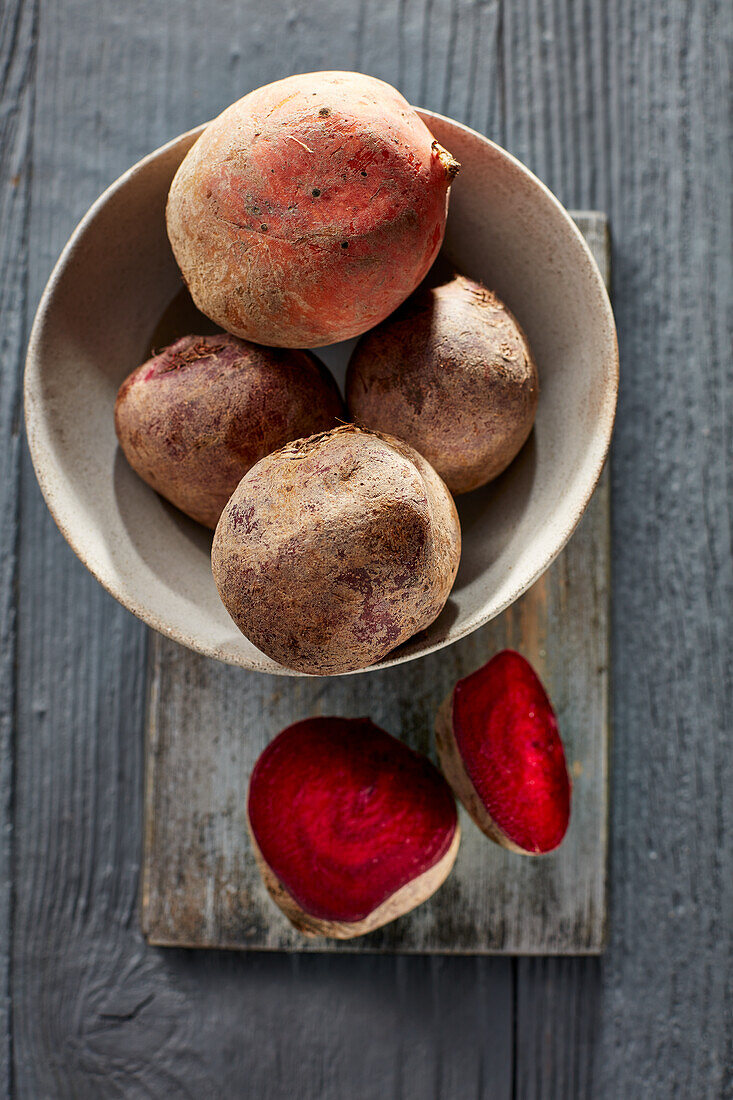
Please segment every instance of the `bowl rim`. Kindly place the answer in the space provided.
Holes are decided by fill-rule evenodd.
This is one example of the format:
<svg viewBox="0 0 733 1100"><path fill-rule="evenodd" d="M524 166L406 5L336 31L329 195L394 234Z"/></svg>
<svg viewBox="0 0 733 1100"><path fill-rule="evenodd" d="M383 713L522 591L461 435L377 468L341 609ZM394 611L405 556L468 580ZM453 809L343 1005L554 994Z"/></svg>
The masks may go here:
<svg viewBox="0 0 733 1100"><path fill-rule="evenodd" d="M282 666L274 668L252 660L242 661L161 620L155 612L132 597L110 572L91 559L78 527L67 523L66 510L54 484L48 439L37 393L40 371L41 349L47 318L57 288L82 238L107 202L150 164L189 137L199 136L209 123L204 123L181 133L141 158L105 188L78 222L53 267L40 298L31 329L26 354L23 387L26 434L33 468L46 504L62 536L85 567L111 596L149 627L204 656L244 669L278 675L308 675ZM343 675L377 671L429 655L462 639L502 613L537 582L566 546L584 514L600 478L609 451L617 408L619 381L618 337L608 290L588 244L569 213L553 193L530 169L511 153L481 133L441 113L418 107L414 108L426 122L436 118L486 144L538 189L561 218L584 254L599 297L611 344L604 371L608 383L597 413L597 421L589 447L582 487L575 492L571 518L566 522L551 551L523 581L515 584L499 605L489 611L480 610L468 615L456 633L413 651L390 654L376 664Z"/></svg>

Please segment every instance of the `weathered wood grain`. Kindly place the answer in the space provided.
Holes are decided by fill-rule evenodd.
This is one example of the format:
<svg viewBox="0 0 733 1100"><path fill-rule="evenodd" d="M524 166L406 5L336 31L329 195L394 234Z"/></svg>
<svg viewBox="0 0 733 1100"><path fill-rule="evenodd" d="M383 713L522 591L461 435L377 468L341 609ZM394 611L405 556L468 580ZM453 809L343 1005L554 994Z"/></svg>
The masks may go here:
<svg viewBox="0 0 733 1100"><path fill-rule="evenodd" d="M19 471L20 467L20 372L27 320L28 260L28 226L30 191L31 120L33 107L36 48L36 5L11 2L0 8L0 228L0 1082L12 1083L12 1044L10 938L13 917L12 896L13 853L12 830L16 685L15 666L17 653L16 606Z"/></svg>
<svg viewBox="0 0 733 1100"><path fill-rule="evenodd" d="M248 88L297 70L357 66L402 84L408 95L492 135L531 165L569 206L605 209L614 229L614 299L622 350L621 402L613 455L614 721L610 940L602 964L595 960L248 955L158 950L145 946L134 921L140 844L143 629L97 589L57 535L23 456L15 682L13 1029L16 1098L53 1098L261 1096L319 1100L470 1097L517 1098L719 1097L733 1094L733 990L731 986L731 677L728 627L731 592L729 496L730 224L729 4L584 0L355 0L354 4L184 0L63 0L40 6L37 30L26 23L34 5L6 0L2 9L3 59L38 50L26 92L35 98L27 224L0 277L13 281L26 250L30 310L73 224L103 187L139 156L221 108ZM15 309L3 322L3 402L15 389L24 336ZM3 60L2 119L13 111ZM7 211L6 145L2 145L2 208ZM6 32L22 9L22 33ZM87 888L75 895L82 865Z"/></svg>
<svg viewBox="0 0 733 1100"><path fill-rule="evenodd" d="M605 943L606 895L610 528L608 483L605 477L570 545L531 591L500 617L457 645L400 668L355 676L291 681L225 667L157 635L150 639L151 673L147 719L146 781L141 903L143 928L149 941L158 945L347 952L382 951L475 954L589 954L601 952ZM520 650L540 672L556 705L574 779L572 825L560 850L541 860L524 859L490 844L460 808L463 838L456 864L444 887L413 912L368 935L344 942L300 935L269 898L256 867L245 823L246 790L254 762L272 737L286 725L314 714L367 715L414 747L435 757L433 729L435 710L457 681L507 645ZM575 215L608 279L607 226L603 214ZM458 502L464 527L475 504L470 497Z"/></svg>
<svg viewBox="0 0 733 1100"><path fill-rule="evenodd" d="M529 1097L580 1095L717 1098L733 1094L733 760L730 753L732 564L730 555L731 227L730 4L563 3L504 5L503 43L507 109L505 141L568 203L607 209L612 230L613 301L620 334L621 396L612 455L613 612L612 617L614 807L612 815L611 898L608 951L601 967L575 968L557 960L519 961L517 993L518 1095Z"/></svg>

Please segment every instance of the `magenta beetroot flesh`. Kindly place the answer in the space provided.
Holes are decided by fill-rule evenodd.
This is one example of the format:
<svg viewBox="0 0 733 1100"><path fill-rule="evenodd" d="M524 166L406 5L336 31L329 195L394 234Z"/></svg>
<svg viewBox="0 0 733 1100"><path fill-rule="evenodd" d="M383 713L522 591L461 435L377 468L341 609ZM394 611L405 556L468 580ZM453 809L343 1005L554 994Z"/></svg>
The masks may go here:
<svg viewBox="0 0 733 1100"><path fill-rule="evenodd" d="M569 824L571 792L564 751L553 709L541 683L529 663L518 653L505 649L472 675L458 682L453 695L453 734L466 771L491 818L507 837L525 851L539 853L551 851L561 843Z"/></svg>
<svg viewBox="0 0 733 1100"><path fill-rule="evenodd" d="M262 753L253 769L248 796L248 816L254 839L271 870L303 910L318 919L354 923L364 919L399 889L434 866L447 853L457 829L456 805L449 787L432 763L365 719L331 718L310 718L284 729Z"/></svg>

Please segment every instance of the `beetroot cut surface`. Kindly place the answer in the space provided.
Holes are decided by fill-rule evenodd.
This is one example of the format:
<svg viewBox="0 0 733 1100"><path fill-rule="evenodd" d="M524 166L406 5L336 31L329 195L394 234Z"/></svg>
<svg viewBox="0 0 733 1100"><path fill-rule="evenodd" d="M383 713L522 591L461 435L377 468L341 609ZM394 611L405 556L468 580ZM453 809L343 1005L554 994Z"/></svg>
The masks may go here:
<svg viewBox="0 0 733 1100"><path fill-rule="evenodd" d="M450 788L433 764L366 719L330 718L305 719L283 730L261 754L252 773L248 798L248 817L253 836L266 863L299 906L311 916L330 921L355 922L363 920L395 892L435 865L449 850L457 828L457 813Z"/></svg>
<svg viewBox="0 0 733 1100"><path fill-rule="evenodd" d="M505 649L475 673L458 682L454 690L452 716L454 738L468 776L493 821L512 842L528 852L545 853L561 844L569 823L571 791L565 756L553 708L539 679L528 662L517 652Z"/></svg>

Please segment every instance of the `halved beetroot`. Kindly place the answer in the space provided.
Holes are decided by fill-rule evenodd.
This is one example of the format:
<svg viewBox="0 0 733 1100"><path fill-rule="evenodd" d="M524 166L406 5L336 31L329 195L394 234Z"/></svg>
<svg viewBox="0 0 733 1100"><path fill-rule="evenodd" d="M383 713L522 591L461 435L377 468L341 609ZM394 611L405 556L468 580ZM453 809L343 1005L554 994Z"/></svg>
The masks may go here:
<svg viewBox="0 0 733 1100"><path fill-rule="evenodd" d="M555 714L541 683L531 666L519 653L505 649L472 675L460 680L440 710L436 723L436 738L441 767L452 788L483 833L508 850L533 855L549 852L561 844L570 820L571 786Z"/></svg>
<svg viewBox="0 0 733 1100"><path fill-rule="evenodd" d="M257 761L249 784L247 820L257 862L269 893L297 929L305 933L345 939L364 934L413 909L433 893L447 877L457 854L460 836L454 797L439 771L427 760L367 720L318 716L287 727L267 747Z"/></svg>

